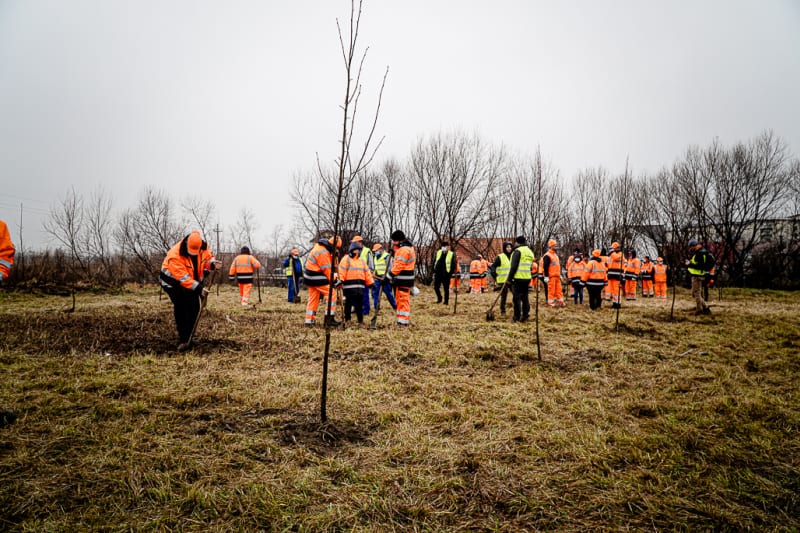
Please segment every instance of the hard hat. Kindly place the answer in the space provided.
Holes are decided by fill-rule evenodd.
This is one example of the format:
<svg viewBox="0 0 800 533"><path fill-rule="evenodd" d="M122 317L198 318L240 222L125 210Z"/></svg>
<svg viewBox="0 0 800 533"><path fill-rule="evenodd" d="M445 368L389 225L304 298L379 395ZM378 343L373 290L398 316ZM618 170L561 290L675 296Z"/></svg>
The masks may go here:
<svg viewBox="0 0 800 533"><path fill-rule="evenodd" d="M336 248L340 248L342 245L342 241L341 237L336 236L335 239L336 244L335 245ZM334 244L334 237L331 236L328 240L328 243L332 245Z"/></svg>
<svg viewBox="0 0 800 533"><path fill-rule="evenodd" d="M382 249L383 248L382 244L378 243L375 243L372 248L372 251L375 252Z"/></svg>
<svg viewBox="0 0 800 533"><path fill-rule="evenodd" d="M548 248L553 248L557 247L557 243L554 239L550 239L547 243Z"/></svg>
<svg viewBox="0 0 800 533"><path fill-rule="evenodd" d="M620 244L619 243L615 241L616 242L612 242L611 247L612 249L616 250L620 248Z"/></svg>
<svg viewBox="0 0 800 533"><path fill-rule="evenodd" d="M187 239L187 250L190 255L197 255L200 251L202 246L203 240L198 230L193 230Z"/></svg>
<svg viewBox="0 0 800 533"><path fill-rule="evenodd" d="M351 240L351 242L363 242L363 238L359 235L355 235Z"/></svg>
<svg viewBox="0 0 800 533"><path fill-rule="evenodd" d="M598 249L596 249L592 251L592 256L595 257L601 257L601 251Z"/></svg>

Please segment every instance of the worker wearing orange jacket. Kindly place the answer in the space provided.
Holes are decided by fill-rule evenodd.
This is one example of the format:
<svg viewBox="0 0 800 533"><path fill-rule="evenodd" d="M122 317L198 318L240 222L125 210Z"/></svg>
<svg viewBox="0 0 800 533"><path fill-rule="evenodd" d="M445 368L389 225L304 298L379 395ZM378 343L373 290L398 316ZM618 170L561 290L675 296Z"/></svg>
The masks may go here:
<svg viewBox="0 0 800 533"><path fill-rule="evenodd" d="M240 292L240 304L245 307L249 305L249 298L253 283L253 273L260 268L261 264L258 259L251 255L249 247L245 246L240 249L240 254L236 257L231 265L229 272L229 280L232 281L236 280L238 284Z"/></svg>
<svg viewBox="0 0 800 533"><path fill-rule="evenodd" d="M481 292L487 292L488 288L488 272L490 264L482 255L483 254L478 254L478 258L481 263L481 284L480 288Z"/></svg>
<svg viewBox="0 0 800 533"><path fill-rule="evenodd" d="M641 286L643 298L654 297L653 278L654 263L650 261L649 255L645 255L643 258L640 270Z"/></svg>
<svg viewBox="0 0 800 533"><path fill-rule="evenodd" d="M587 266L580 253L576 251L573 255L569 266L567 269L567 277L573 290L572 295L575 305L583 304L583 291L585 284L583 278L583 274Z"/></svg>
<svg viewBox="0 0 800 533"><path fill-rule="evenodd" d="M450 281L450 292L458 292L461 287L461 273L460 262L458 258L457 254L454 254L455 268L454 273Z"/></svg>
<svg viewBox="0 0 800 533"><path fill-rule="evenodd" d="M601 250L600 258L607 270L609 263L609 256L607 251L604 246ZM601 297L603 300L610 301L611 299L611 295L608 287L608 283L607 281L601 292Z"/></svg>
<svg viewBox="0 0 800 533"><path fill-rule="evenodd" d="M547 244L549 250L544 254L543 263L544 282L547 286L547 305L550 307L564 307L565 305L561 281L561 270L560 261L557 254L557 243L554 239L550 239Z"/></svg>
<svg viewBox="0 0 800 533"><path fill-rule="evenodd" d="M653 267L653 274L655 298L661 300L666 300L667 296L667 276L668 266L663 263L663 258L659 256L656 260L656 264Z"/></svg>
<svg viewBox="0 0 800 533"><path fill-rule="evenodd" d="M470 292L474 294L481 293L481 288L482 284L481 279L486 274L481 272L482 264L480 260L477 254L470 264Z"/></svg>
<svg viewBox="0 0 800 533"><path fill-rule="evenodd" d="M589 297L589 305L591 310L595 310L601 307L602 303L602 292L607 283L607 268L599 249L592 250L592 256L587 263L582 275L582 279L586 286Z"/></svg>
<svg viewBox="0 0 800 533"><path fill-rule="evenodd" d="M363 304L364 295L374 283L374 279L371 270L361 258L363 246L362 242L353 240L349 247L348 254L340 261L338 270L339 280L341 281L344 299L344 319L347 323L351 318L353 308L355 311L358 323L363 324L364 309Z"/></svg>
<svg viewBox="0 0 800 533"><path fill-rule="evenodd" d="M330 280L334 279L333 266L333 253L342 245L341 237L333 237L327 238L323 237L314 245L307 258L304 270L304 282L308 289L309 294L305 314L305 326L311 326L315 324L319 305L330 293L330 310L326 317L326 321L335 326L342 324L335 319L336 303L336 291L329 291Z"/></svg>
<svg viewBox="0 0 800 533"><path fill-rule="evenodd" d="M396 230L390 235L393 244L394 256L390 273L397 304L396 317L397 325L408 326L410 322L411 308L410 302L411 292L414 287L416 260L416 252L411 242L407 240L405 234L400 230Z"/></svg>
<svg viewBox="0 0 800 533"><path fill-rule="evenodd" d="M628 256L623 267L625 283L624 290L626 300L636 300L636 296L637 282L640 274L641 266L641 260L636 257L636 249L628 249Z"/></svg>
<svg viewBox="0 0 800 533"><path fill-rule="evenodd" d="M620 246L618 242L613 242L611 246L611 251L609 255L607 266L608 290L612 303L612 308L620 308L620 292L623 273L622 271L623 265L623 256L620 250Z"/></svg>
<svg viewBox="0 0 800 533"><path fill-rule="evenodd" d="M14 261L15 248L13 244L6 223L0 219L0 282L8 278L12 266Z"/></svg>
<svg viewBox="0 0 800 533"><path fill-rule="evenodd" d="M160 282L162 287L168 295L174 307L174 316L179 338L178 350L183 351L189 348L189 343L195 323L201 308L201 298L208 294L208 289L203 286L204 279L209 270L215 270L219 262L215 260L212 252L198 231L193 231L169 250L162 264L160 275Z"/></svg>

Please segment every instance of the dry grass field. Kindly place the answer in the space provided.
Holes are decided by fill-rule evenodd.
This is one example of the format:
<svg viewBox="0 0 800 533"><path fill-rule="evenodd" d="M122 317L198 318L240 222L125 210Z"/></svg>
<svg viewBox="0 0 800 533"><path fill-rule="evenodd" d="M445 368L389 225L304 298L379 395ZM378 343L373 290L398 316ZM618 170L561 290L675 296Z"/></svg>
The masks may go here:
<svg viewBox="0 0 800 533"><path fill-rule="evenodd" d="M611 308L591 313L588 308L540 309L542 360L537 359L534 323L514 324L505 316L488 323L484 316L494 294L459 295L458 314L435 304L429 287L413 300L411 328L397 328L386 304L375 330L354 327L333 330L327 425L318 421L324 329L303 327L303 305L287 304L283 290L270 288L256 308L240 309L232 286L210 296L209 311L198 329L198 347L178 355L170 302L150 287L117 294L79 294L76 312L66 313L70 298L2 292L0 296L0 408L16 412L18 419L0 429L0 530L29 531L127 530L408 531L799 530L800 522L800 294L727 289L710 316L694 317L688 292L679 290L674 320L669 321L669 305L641 299L623 307L617 332Z"/></svg>

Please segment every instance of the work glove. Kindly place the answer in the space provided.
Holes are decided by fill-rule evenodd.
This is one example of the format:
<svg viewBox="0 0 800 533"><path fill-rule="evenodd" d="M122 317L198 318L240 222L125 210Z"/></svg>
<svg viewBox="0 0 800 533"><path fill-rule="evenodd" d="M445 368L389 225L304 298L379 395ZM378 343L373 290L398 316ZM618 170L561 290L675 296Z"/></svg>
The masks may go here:
<svg viewBox="0 0 800 533"><path fill-rule="evenodd" d="M543 281L545 284L549 283L549 277L545 277L544 276Z"/></svg>
<svg viewBox="0 0 800 533"><path fill-rule="evenodd" d="M207 289L204 288L202 283L199 283L193 290L194 293L199 297L201 297L205 295L203 294L207 294Z"/></svg>

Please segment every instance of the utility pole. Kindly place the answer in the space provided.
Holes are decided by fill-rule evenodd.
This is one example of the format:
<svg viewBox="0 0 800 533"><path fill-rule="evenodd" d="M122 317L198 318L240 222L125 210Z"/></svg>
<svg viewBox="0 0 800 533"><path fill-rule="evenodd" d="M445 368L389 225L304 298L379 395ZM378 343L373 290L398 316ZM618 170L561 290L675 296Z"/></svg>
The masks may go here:
<svg viewBox="0 0 800 533"><path fill-rule="evenodd" d="M221 254L220 247L219 235L220 233L219 223L217 221L214 231L216 235L216 249L218 254ZM216 295L218 298L219 294L219 283L217 283L216 288ZM224 261L223 263L223 269L224 267Z"/></svg>

